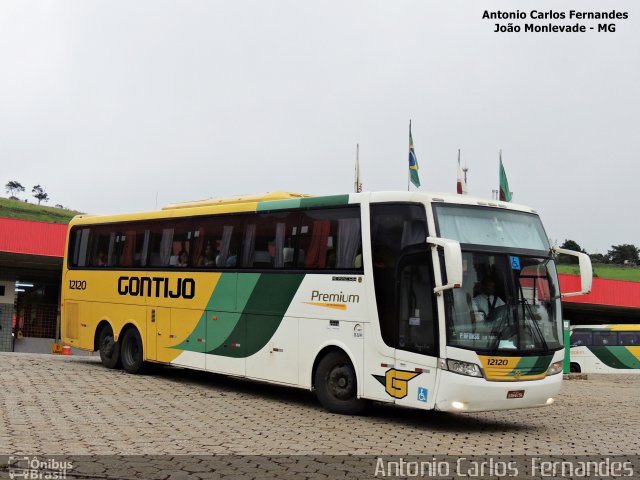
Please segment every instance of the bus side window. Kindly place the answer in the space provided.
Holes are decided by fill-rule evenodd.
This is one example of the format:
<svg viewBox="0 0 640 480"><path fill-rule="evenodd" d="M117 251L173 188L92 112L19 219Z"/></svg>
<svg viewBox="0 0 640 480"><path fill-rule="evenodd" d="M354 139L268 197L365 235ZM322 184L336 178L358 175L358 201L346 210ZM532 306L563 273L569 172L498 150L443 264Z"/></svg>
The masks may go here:
<svg viewBox="0 0 640 480"><path fill-rule="evenodd" d="M584 346L588 346L592 345L592 338L591 332L587 331L575 331L571 333L570 344L573 347Z"/></svg>
<svg viewBox="0 0 640 480"><path fill-rule="evenodd" d="M362 268L362 244L361 235L360 212L358 208L348 207L350 208L320 209L311 209L303 213L301 217L297 262L298 268L303 268L308 270L327 269L349 270Z"/></svg>
<svg viewBox="0 0 640 480"><path fill-rule="evenodd" d="M173 229L165 228L155 228L151 230L150 243L150 254L148 263L150 267L165 267L169 264L170 250L173 234Z"/></svg>
<svg viewBox="0 0 640 480"><path fill-rule="evenodd" d="M617 332L606 332L600 331L602 332L593 332L593 344L597 346L613 346L617 345Z"/></svg>
<svg viewBox="0 0 640 480"><path fill-rule="evenodd" d="M104 267L112 265L108 263L108 254L112 249L111 244L114 236L111 232L111 228L106 226L91 226L86 252L86 261L84 266L89 267Z"/></svg>
<svg viewBox="0 0 640 480"><path fill-rule="evenodd" d="M293 266L294 245L297 241L298 213L294 212L281 211L272 213L261 213L244 217L244 226L241 243L240 264L241 268L265 270L289 268Z"/></svg>
<svg viewBox="0 0 640 480"><path fill-rule="evenodd" d="M69 248L72 252L69 256L71 259L70 265L74 267L85 267L90 262L87 262L88 248L90 232L90 228L79 228L75 230Z"/></svg>
<svg viewBox="0 0 640 480"><path fill-rule="evenodd" d="M618 345L625 346L636 346L640 345L640 332L618 332Z"/></svg>

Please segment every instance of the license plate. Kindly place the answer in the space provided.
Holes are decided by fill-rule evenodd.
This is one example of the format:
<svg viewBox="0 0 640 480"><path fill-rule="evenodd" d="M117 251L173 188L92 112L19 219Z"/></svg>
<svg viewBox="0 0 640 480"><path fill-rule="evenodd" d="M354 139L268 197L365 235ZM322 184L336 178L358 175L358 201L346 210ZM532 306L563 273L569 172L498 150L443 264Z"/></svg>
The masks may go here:
<svg viewBox="0 0 640 480"><path fill-rule="evenodd" d="M524 396L525 390L515 390L513 391L509 391L508 390L506 399L523 398Z"/></svg>

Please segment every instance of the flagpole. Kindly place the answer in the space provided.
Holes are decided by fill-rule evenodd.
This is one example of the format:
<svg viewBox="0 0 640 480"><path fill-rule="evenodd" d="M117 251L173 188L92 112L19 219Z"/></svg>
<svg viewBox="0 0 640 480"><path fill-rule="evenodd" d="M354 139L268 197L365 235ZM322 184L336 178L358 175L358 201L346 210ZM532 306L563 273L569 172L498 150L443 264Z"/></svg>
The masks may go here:
<svg viewBox="0 0 640 480"><path fill-rule="evenodd" d="M464 176L464 184L466 191L462 192L465 194L469 193L468 192L468 186L467 173L469 169L466 165L462 170L463 170Z"/></svg>
<svg viewBox="0 0 640 480"><path fill-rule="evenodd" d="M360 175L359 166L359 144L357 144L356 156L355 173L354 189L355 193L360 193L361 189Z"/></svg>
<svg viewBox="0 0 640 480"><path fill-rule="evenodd" d="M458 179L458 181L456 187L457 187L456 190L458 190L458 182L460 182L460 191L457 191L458 194L462 194L464 193L461 181L463 179ZM458 150L458 177L461 170L460 157L460 147Z"/></svg>
<svg viewBox="0 0 640 480"><path fill-rule="evenodd" d="M410 182L411 172L409 168L408 170L407 189L407 191L410 191ZM411 118L410 120L409 128L410 138L410 150L411 148Z"/></svg>
<svg viewBox="0 0 640 480"><path fill-rule="evenodd" d="M497 200L500 200L500 191L501 185L500 179L502 163L502 149L499 149L499 182L497 192L498 192L497 196Z"/></svg>

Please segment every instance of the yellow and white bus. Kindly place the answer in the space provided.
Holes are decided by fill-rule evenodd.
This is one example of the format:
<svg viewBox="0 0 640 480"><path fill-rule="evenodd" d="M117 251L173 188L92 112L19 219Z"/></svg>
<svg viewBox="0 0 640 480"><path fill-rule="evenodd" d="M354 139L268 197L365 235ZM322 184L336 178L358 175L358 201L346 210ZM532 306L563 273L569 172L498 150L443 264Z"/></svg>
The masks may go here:
<svg viewBox="0 0 640 480"><path fill-rule="evenodd" d="M640 325L626 324L615 324L611 325L577 325L571 327L570 354L570 366L571 372L580 373L640 373Z"/></svg>
<svg viewBox="0 0 640 480"><path fill-rule="evenodd" d="M158 212L110 216L77 216L70 224L63 277L62 306L63 342L77 348L99 352L104 366L138 374L154 363L174 365L315 390L321 404L334 413L358 413L368 400L446 411L477 411L534 407L549 404L560 387L563 357L563 340L558 281L551 249L538 215L530 208L466 196L407 192L367 192L347 195L320 196L280 193L171 205ZM591 268L587 255L562 251L580 257L583 293L590 290Z"/></svg>

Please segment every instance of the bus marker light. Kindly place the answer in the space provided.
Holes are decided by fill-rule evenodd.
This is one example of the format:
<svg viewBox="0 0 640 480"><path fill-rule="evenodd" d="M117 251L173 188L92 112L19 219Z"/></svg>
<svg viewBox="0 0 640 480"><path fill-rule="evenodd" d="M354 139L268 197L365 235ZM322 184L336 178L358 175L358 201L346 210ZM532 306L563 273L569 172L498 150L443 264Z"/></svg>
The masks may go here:
<svg viewBox="0 0 640 480"><path fill-rule="evenodd" d="M384 368L394 368L394 365L391 364L381 363L381 367Z"/></svg>
<svg viewBox="0 0 640 480"><path fill-rule="evenodd" d="M554 399L550 397L546 401L546 405L550 405L554 403Z"/></svg>
<svg viewBox="0 0 640 480"><path fill-rule="evenodd" d="M465 406L463 402L456 401L453 401L452 404L451 404L454 409L458 410L462 410L466 407Z"/></svg>

